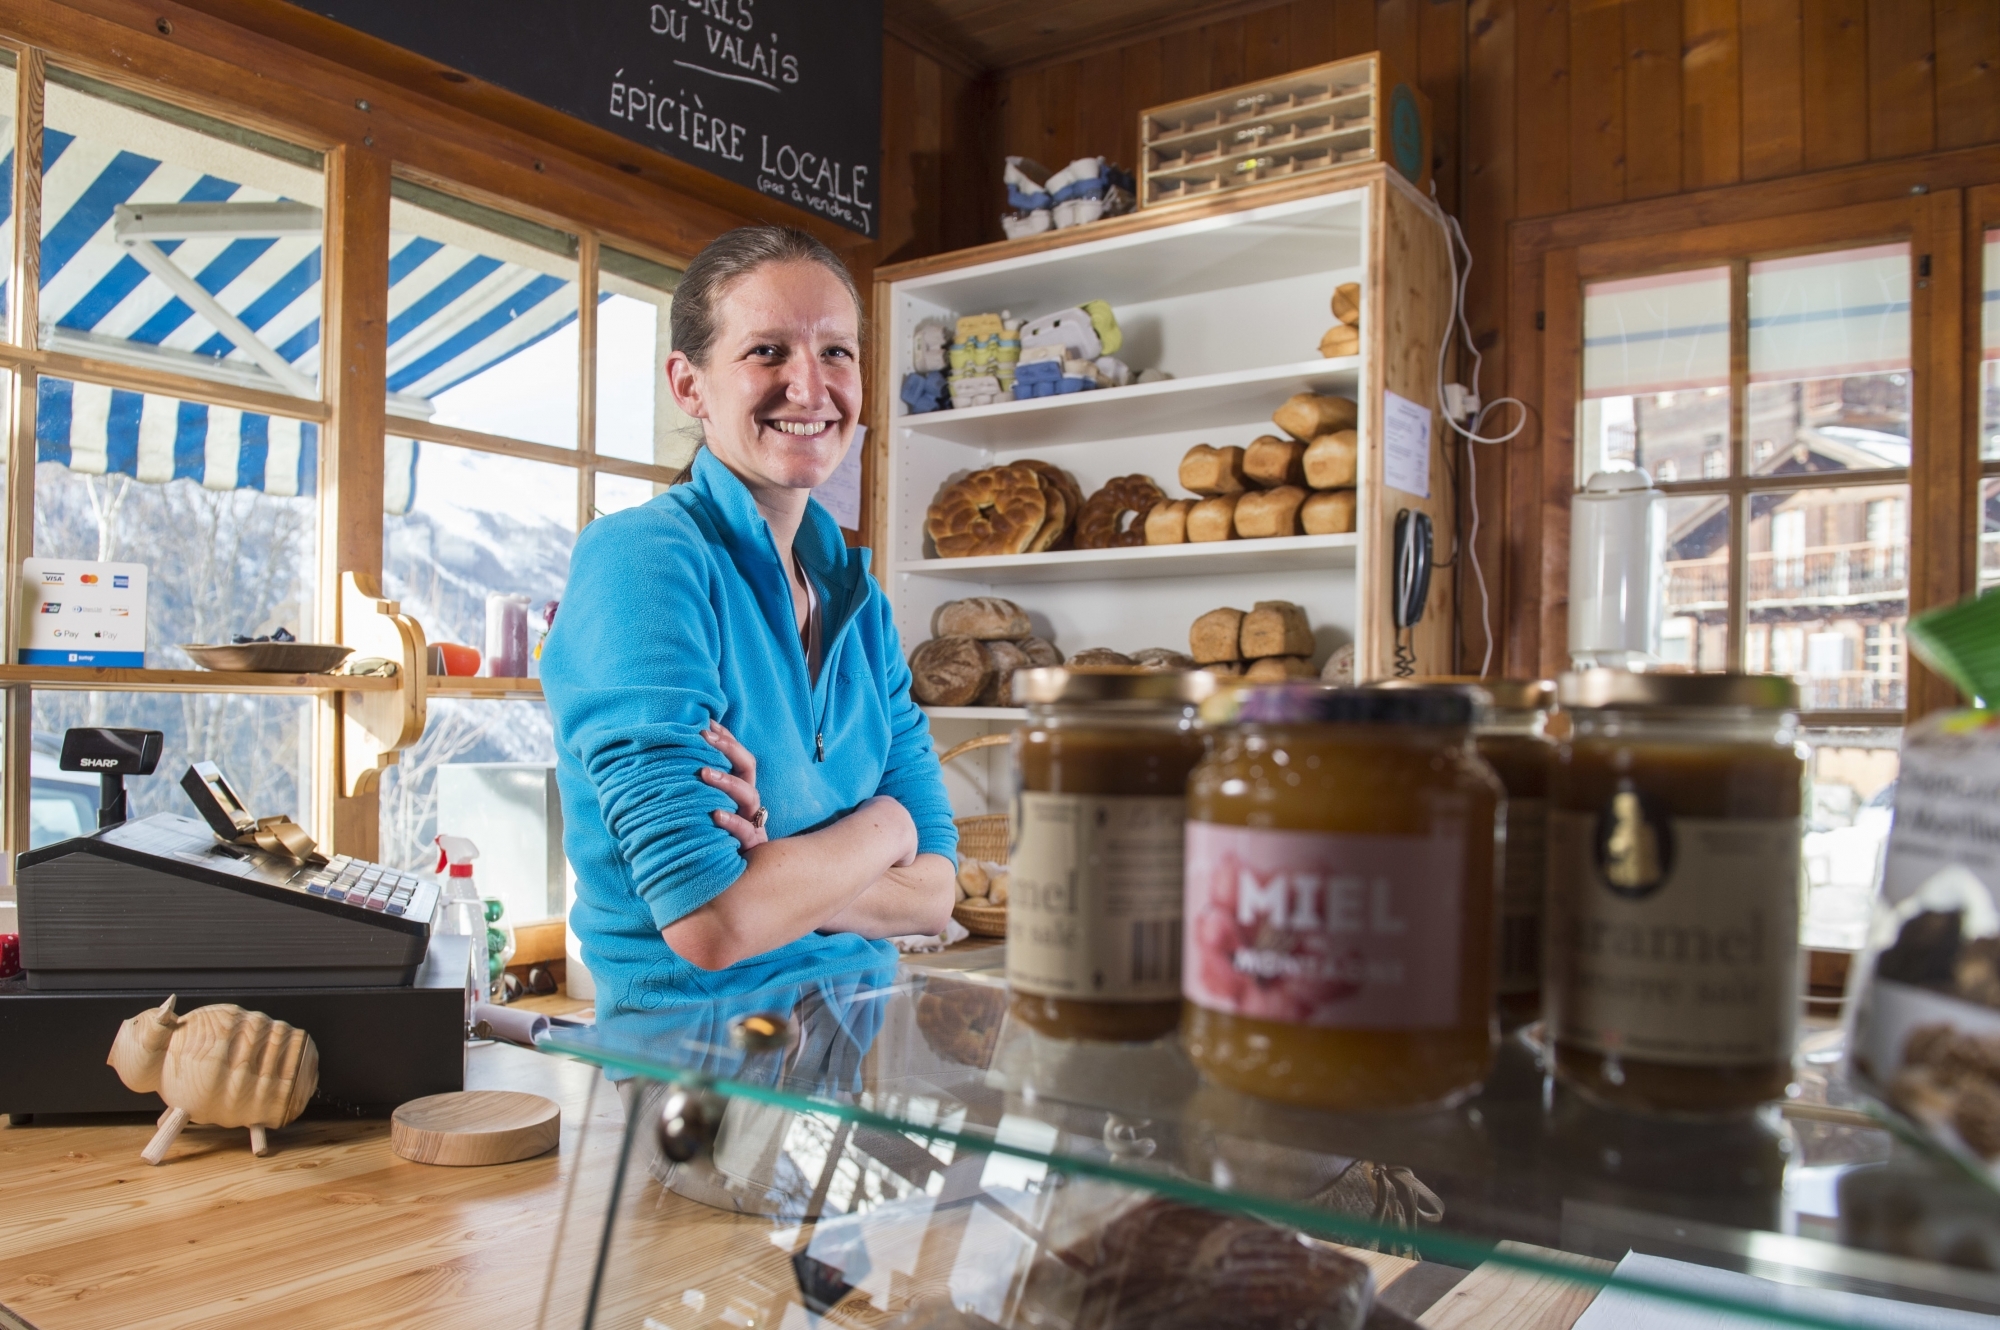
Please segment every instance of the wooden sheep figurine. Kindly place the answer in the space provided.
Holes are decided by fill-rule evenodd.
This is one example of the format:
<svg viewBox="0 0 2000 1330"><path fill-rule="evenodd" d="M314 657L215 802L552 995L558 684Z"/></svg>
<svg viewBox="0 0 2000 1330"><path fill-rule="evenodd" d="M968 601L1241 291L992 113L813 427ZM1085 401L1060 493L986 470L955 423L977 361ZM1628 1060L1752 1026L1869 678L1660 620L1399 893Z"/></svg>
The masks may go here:
<svg viewBox="0 0 2000 1330"><path fill-rule="evenodd" d="M170 996L160 1007L139 1013L122 1024L107 1059L125 1085L137 1092L157 1091L168 1106L142 1156L152 1166L160 1163L182 1129L190 1123L249 1128L253 1154L261 1158L269 1153L266 1130L283 1127L299 1116L317 1086L318 1053L307 1033L266 1015L227 1004L209 1005L178 1017L174 1010L176 997Z"/></svg>

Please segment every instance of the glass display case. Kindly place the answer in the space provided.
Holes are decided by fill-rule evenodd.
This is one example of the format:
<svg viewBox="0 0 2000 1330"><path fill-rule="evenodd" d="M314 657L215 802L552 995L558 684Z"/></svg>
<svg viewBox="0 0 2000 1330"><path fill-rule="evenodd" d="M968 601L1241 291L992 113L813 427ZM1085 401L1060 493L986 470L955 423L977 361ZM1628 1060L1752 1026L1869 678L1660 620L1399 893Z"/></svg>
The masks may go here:
<svg viewBox="0 0 2000 1330"><path fill-rule="evenodd" d="M1546 1075L1535 1026L1506 1037L1485 1089L1449 1109L1350 1117L1273 1105L1204 1082L1173 1036L1143 1045L1048 1038L1010 1017L999 946L809 978L746 995L605 1018L594 1028L558 1029L544 1048L604 1069L580 1142L541 1325L697 1330L713 1327L1166 1327L1623 1326L1990 1324L2000 1298L2000 1199L1955 1163L1828 1091L1841 1033L1824 1023L1803 1037L1792 1098L1751 1114L1710 1121L1631 1116L1595 1108Z"/></svg>

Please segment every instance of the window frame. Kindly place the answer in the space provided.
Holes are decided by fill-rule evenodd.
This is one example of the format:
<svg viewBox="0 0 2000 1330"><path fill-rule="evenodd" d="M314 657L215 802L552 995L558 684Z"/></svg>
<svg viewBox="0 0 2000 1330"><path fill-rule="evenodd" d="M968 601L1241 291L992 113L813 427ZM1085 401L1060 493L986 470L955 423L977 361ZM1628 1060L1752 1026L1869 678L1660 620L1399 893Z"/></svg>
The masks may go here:
<svg viewBox="0 0 2000 1330"><path fill-rule="evenodd" d="M1972 588L1976 574L1977 484L1968 486L1967 452L1976 459L1978 431L1965 429L1962 203L1959 191L1917 191L1904 197L1704 224L1678 215L1679 207L1659 207L1656 227L1624 227L1616 238L1549 247L1540 257L1542 472L1552 500L1539 514L1541 548L1567 551L1570 495L1577 490L1581 448L1577 424L1582 395L1582 321L1584 290L1589 283L1728 264L1731 268L1730 423L1728 446L1736 464L1727 480L1679 480L1658 485L1668 495L1728 493L1731 504L1729 669L1741 669L1747 601L1749 497L1757 492L1909 484L1909 614L1954 601ZM1748 269L1749 261L1886 243L1909 243L1913 266L1910 332L1913 376L1910 467L1811 476L1751 476L1748 433ZM1567 662L1567 598L1544 565L1540 662L1545 670L1563 669ZM1904 716L1918 716L1955 700L1950 686L1910 660ZM1803 717L1810 727L1899 724L1897 712L1817 710ZM2000 210L2000 188L1991 201Z"/></svg>
<svg viewBox="0 0 2000 1330"><path fill-rule="evenodd" d="M240 694L303 693L320 698L313 730L314 815L325 848L373 858L378 840L375 792L342 790L342 692L328 684L282 687L152 670L80 677L16 665L21 561L33 553L38 381L45 376L312 422L321 429L315 640L338 641L342 573L380 577L383 439L389 434L571 467L578 473L577 531L594 518L596 477L602 473L668 485L681 473L674 468L598 455L595 445L596 329L599 253L608 245L679 272L691 256L601 223L606 216L642 219L642 196L658 203L661 185L572 179L559 187L545 181L538 141L489 123L492 139L520 162L461 159L472 174L520 180L518 195L444 178L425 161L404 160L392 148L399 141L412 157L453 156L450 138L464 126L441 116L427 138L423 110L406 116L380 151L366 98L352 101L357 113L309 93L294 98L301 118L281 120L216 92L231 82L232 65L191 51L171 50L150 78L107 65L83 50L25 40L11 21L0 45L14 59L13 243L5 256L10 308L0 328L0 372L16 379L8 429L4 594L9 598L0 679L7 760L0 798L0 900L11 899L12 857L29 845L33 696L37 688ZM39 342L43 109L51 64L122 92L322 154L325 179L320 394L311 399L43 349ZM386 416L383 368L390 187L396 178L576 236L578 269L578 447L570 449ZM657 218L659 231L677 242L754 219L691 200ZM430 688L431 696L540 698L512 681L479 680L462 689Z"/></svg>

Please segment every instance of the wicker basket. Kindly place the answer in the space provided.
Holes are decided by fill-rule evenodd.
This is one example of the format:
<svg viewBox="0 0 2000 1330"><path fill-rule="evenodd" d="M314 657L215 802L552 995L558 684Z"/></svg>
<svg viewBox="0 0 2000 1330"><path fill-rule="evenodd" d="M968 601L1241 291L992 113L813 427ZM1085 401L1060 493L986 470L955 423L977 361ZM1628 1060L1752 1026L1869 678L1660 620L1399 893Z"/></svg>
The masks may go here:
<svg viewBox="0 0 2000 1330"><path fill-rule="evenodd" d="M959 833L959 855L1001 865L1008 862L1011 839L1010 818L1006 813L964 816L953 819ZM1007 934L1005 906L976 905L961 899L953 908L953 917L974 936L1003 937ZM1010 735L988 734L957 744L939 756L942 765L968 753L1009 743Z"/></svg>

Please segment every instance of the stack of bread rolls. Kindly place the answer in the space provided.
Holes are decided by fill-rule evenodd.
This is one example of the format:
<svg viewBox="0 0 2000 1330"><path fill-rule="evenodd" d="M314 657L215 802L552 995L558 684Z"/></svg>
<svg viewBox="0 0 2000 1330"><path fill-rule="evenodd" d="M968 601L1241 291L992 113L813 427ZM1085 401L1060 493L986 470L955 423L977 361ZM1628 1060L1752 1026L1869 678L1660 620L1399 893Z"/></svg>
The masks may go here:
<svg viewBox="0 0 2000 1330"><path fill-rule="evenodd" d="M1336 287L1331 300L1331 311L1337 321L1322 338L1319 345L1320 355L1329 358L1345 357L1358 354L1360 345L1360 284L1346 283Z"/></svg>
<svg viewBox="0 0 2000 1330"><path fill-rule="evenodd" d="M1249 613L1230 607L1217 608L1195 619L1190 631L1190 653L1200 667L1220 675L1241 676L1256 683L1315 678L1311 663L1314 650L1313 633L1304 610L1294 603L1282 601L1257 602Z"/></svg>
<svg viewBox="0 0 2000 1330"><path fill-rule="evenodd" d="M1245 447L1198 444L1182 457L1178 477L1181 485L1201 498L1160 501L1145 517L1146 544L1173 544L1313 534L1337 534L1355 531L1355 486L1358 457L1357 408L1351 399L1305 393L1290 398L1272 416L1286 436L1264 435Z"/></svg>
<svg viewBox="0 0 2000 1330"><path fill-rule="evenodd" d="M923 706L1011 706L1011 677L1017 669L1063 664L1063 655L1050 641L1034 635L1027 612L1011 600L981 596L947 602L933 615L933 637L917 647L910 658L912 696Z"/></svg>

